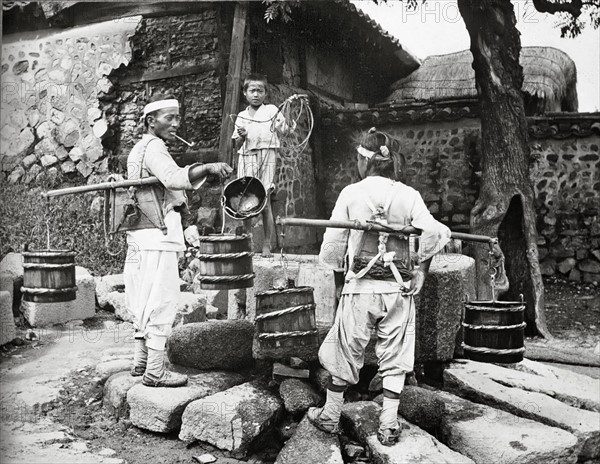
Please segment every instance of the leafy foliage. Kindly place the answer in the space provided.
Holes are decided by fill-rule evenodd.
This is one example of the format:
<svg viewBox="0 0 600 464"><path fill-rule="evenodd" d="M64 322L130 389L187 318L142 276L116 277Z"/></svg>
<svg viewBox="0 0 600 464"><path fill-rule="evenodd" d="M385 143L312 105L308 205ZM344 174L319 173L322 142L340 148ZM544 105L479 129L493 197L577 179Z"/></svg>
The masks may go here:
<svg viewBox="0 0 600 464"><path fill-rule="evenodd" d="M583 4L580 15L576 16L569 13L557 13L557 27L559 28L561 37L573 38L578 36L583 31L585 27L590 26L595 29L600 28L600 0L594 0Z"/></svg>
<svg viewBox="0 0 600 464"><path fill-rule="evenodd" d="M28 244L32 250L48 249L48 232L51 249L73 249L77 252L76 265L86 267L93 275L104 275L122 272L126 249L124 234L120 234L114 239L118 242L113 247L121 251L116 257L109 254L105 245L102 216L102 208L98 208L102 200L97 194L73 195L52 198L47 201L41 197L42 189L19 184L3 185L0 194L0 257L4 256L11 251L21 252L23 245Z"/></svg>
<svg viewBox="0 0 600 464"><path fill-rule="evenodd" d="M265 11L264 18L267 23L276 19L281 18L282 21L286 23L290 22L292 19L292 7L296 7L300 5L300 0L265 0L263 1L267 6Z"/></svg>

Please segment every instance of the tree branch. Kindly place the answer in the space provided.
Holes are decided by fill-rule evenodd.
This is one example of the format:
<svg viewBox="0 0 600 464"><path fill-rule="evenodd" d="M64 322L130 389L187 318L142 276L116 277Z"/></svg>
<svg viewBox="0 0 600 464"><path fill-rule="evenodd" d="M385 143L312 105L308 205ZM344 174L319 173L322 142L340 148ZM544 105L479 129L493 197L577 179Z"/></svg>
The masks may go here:
<svg viewBox="0 0 600 464"><path fill-rule="evenodd" d="M539 12L552 14L559 13L570 13L575 19L581 15L583 3L582 0L572 0L567 2L561 3L557 3L551 0L532 0L535 7Z"/></svg>

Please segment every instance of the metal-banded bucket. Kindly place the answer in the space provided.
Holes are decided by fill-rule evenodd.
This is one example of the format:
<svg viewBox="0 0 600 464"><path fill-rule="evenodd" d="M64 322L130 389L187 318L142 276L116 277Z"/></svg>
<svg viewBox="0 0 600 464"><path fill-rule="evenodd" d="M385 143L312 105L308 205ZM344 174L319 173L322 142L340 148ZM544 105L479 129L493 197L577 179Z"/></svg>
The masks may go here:
<svg viewBox="0 0 600 464"><path fill-rule="evenodd" d="M515 363L523 360L524 350L524 330L526 326L524 319L524 312L525 306L523 302L507 301L472 301L465 303L465 311L463 325L463 347L465 357L475 361L495 363Z"/></svg>
<svg viewBox="0 0 600 464"><path fill-rule="evenodd" d="M75 252L67 250L40 250L36 251L22 251L24 273L22 291L24 300L30 302L46 303L63 302L75 300L77 290L75 268Z"/></svg>
<svg viewBox="0 0 600 464"><path fill-rule="evenodd" d="M314 296L312 287L305 286L261 292L256 294L256 313L255 322L256 326L257 356L262 359L281 359L292 356L300 357L307 360L315 358L319 342L318 332L316 324Z"/></svg>
<svg viewBox="0 0 600 464"><path fill-rule="evenodd" d="M266 205L267 199L267 193L265 188L261 181L254 177L245 176L234 180L230 182L224 187L222 200L225 212L229 216L234 219L244 219L251 218L262 212Z"/></svg>
<svg viewBox="0 0 600 464"><path fill-rule="evenodd" d="M250 240L248 235L236 235L230 234L216 235L200 236L199 252L196 257L200 260L199 272L196 278L199 282L202 289L213 290L244 288L252 287L254 283L254 278Z"/></svg>

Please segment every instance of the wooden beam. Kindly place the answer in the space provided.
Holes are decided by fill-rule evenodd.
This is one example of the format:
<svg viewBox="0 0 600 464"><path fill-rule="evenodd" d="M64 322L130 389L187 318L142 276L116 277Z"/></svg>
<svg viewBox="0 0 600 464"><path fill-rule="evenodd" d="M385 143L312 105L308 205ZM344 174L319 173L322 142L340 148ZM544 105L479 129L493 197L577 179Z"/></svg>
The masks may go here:
<svg viewBox="0 0 600 464"><path fill-rule="evenodd" d="M138 70L129 74L120 81L120 83L148 82L149 81L179 77L189 75L200 74L209 71L217 70L219 66L218 60L209 60L201 64L190 66L172 68L170 69L157 71L149 70Z"/></svg>
<svg viewBox="0 0 600 464"><path fill-rule="evenodd" d="M243 61L244 43L246 24L248 13L248 4L245 2L238 2L235 8L232 32L231 44L227 77L227 86L223 108L222 120L219 149L219 160L223 162L227 162L231 164L231 136L233 132L234 123L229 116L232 114L237 114L240 94L241 80L241 73Z"/></svg>

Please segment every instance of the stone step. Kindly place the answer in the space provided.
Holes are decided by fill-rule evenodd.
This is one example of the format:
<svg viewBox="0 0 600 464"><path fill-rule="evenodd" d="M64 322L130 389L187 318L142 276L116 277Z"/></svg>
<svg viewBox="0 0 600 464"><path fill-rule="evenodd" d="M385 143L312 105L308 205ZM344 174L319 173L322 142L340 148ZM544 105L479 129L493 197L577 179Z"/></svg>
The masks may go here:
<svg viewBox="0 0 600 464"><path fill-rule="evenodd" d="M493 406L519 416L538 421L574 433L578 438L582 447L580 454L580 459L592 459L600 456L600 413L576 408L568 405L548 395L512 387L507 387L485 376L474 373L468 370L456 369L449 369L444 372L444 386L457 391L460 395L476 402Z"/></svg>
<svg viewBox="0 0 600 464"><path fill-rule="evenodd" d="M600 412L600 380L575 374L561 374L562 378L554 378L548 375L549 370L545 371L547 375L541 375L503 367L493 364L465 360L451 364L446 371L450 372L462 370L468 373L479 374L506 386L519 388L524 390L546 394L572 406ZM574 383L570 378L577 379ZM532 366L531 361L528 365Z"/></svg>
<svg viewBox="0 0 600 464"><path fill-rule="evenodd" d="M244 456L251 442L264 431L271 427L282 407L280 399L272 393L260 381L254 381L235 386L227 390L193 401L186 407L182 417L182 422L179 438L188 444L196 440L209 443L221 449L230 451L234 457Z"/></svg>
<svg viewBox="0 0 600 464"><path fill-rule="evenodd" d="M389 464L421 463L426 464L434 463L445 464L472 464L474 461L449 448L421 428L399 417L399 421L403 429L399 442L389 447L382 445L378 440L376 435L379 425L379 417L382 407L371 401L362 401L345 404L342 411L342 418L344 426L352 430L363 444L369 447L371 451L373 462Z"/></svg>
<svg viewBox="0 0 600 464"><path fill-rule="evenodd" d="M443 391L431 390L432 395L444 402L444 409L439 431L439 436L442 442L452 449L472 459L479 464L571 464L577 462L581 446L576 436L564 430L514 415L485 405L477 404Z"/></svg>
<svg viewBox="0 0 600 464"><path fill-rule="evenodd" d="M196 400L213 395L243 382L244 378L240 374L224 372L205 372L190 375L187 386L174 388L148 387L138 383L127 391L127 401L130 411L130 419L133 425L150 431L166 433L176 431L180 428L183 414L187 405Z"/></svg>
<svg viewBox="0 0 600 464"><path fill-rule="evenodd" d="M104 386L103 393L103 406L108 414L118 420L129 418L129 406L127 402L127 392L134 386L142 382L142 376L135 377L131 376L129 371L115 373L109 377Z"/></svg>
<svg viewBox="0 0 600 464"><path fill-rule="evenodd" d="M287 441L277 457L275 464L297 464L301 463L320 464L344 464L342 456L338 437L321 431L314 427L305 416L296 429L293 436Z"/></svg>

